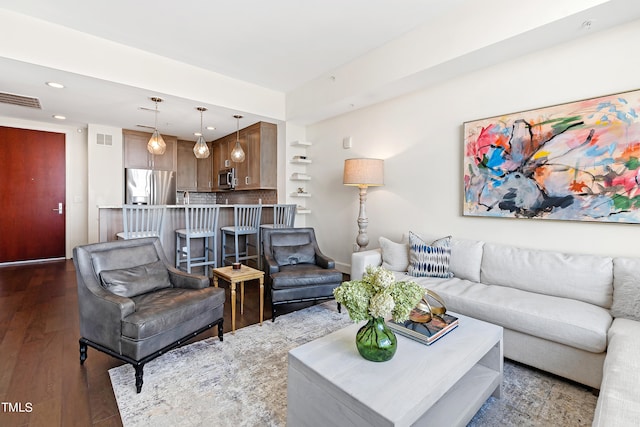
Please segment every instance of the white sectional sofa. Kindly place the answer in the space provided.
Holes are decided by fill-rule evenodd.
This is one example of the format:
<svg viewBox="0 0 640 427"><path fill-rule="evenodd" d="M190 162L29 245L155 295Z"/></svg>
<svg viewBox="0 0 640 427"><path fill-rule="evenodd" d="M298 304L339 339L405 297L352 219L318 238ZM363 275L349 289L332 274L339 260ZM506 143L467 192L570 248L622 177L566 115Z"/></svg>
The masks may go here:
<svg viewBox="0 0 640 427"><path fill-rule="evenodd" d="M446 301L447 309L499 325L504 328L504 353L506 357L590 386L601 389L593 425L640 425L640 322L621 317L613 319L612 313L634 319L634 313L627 317L624 312L630 306L627 295L623 304L614 304L616 290L635 285L640 304L640 259L571 254L521 248L452 237L449 268L454 276L450 278L416 277L407 275L409 252L408 237L404 236L399 244L381 237L379 249L353 253L351 279L360 279L367 266L381 265L395 272L398 279L412 280L437 293ZM419 234L427 243L443 236Z"/></svg>

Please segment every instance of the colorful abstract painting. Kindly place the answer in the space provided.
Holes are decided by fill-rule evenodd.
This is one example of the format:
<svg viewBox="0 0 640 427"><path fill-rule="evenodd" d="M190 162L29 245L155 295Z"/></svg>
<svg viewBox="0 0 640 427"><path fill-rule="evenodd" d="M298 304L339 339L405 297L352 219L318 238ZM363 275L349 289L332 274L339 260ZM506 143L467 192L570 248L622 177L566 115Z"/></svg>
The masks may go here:
<svg viewBox="0 0 640 427"><path fill-rule="evenodd" d="M464 123L464 215L633 223L640 223L640 90Z"/></svg>

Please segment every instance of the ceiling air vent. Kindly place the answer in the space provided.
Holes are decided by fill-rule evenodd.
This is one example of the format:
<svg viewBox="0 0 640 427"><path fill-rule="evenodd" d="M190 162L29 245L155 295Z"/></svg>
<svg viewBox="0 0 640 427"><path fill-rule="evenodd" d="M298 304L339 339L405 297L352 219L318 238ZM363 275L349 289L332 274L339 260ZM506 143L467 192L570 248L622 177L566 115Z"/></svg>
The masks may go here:
<svg viewBox="0 0 640 427"><path fill-rule="evenodd" d="M3 92L0 92L0 103L2 103L20 106L39 109L42 109L40 102L38 98L20 95Z"/></svg>

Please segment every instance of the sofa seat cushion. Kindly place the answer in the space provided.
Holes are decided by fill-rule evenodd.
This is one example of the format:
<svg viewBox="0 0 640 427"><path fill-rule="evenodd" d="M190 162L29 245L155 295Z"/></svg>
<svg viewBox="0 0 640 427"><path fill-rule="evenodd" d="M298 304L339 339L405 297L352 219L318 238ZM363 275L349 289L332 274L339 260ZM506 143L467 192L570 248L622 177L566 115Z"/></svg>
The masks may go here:
<svg viewBox="0 0 640 427"><path fill-rule="evenodd" d="M293 287L338 283L342 283L342 273L334 269L325 269L313 264L299 264L295 265L280 266L279 272L271 274L272 286L273 289L281 289Z"/></svg>
<svg viewBox="0 0 640 427"><path fill-rule="evenodd" d="M448 310L460 313L501 326L505 328L595 353L605 352L607 344L607 331L613 319L607 310L595 305L575 300L540 294L502 286L488 285L455 278L423 280L405 276L405 280L414 280L422 286L438 293L445 301Z"/></svg>
<svg viewBox="0 0 640 427"><path fill-rule="evenodd" d="M640 357L640 322L622 318L616 318L608 332L609 344L603 370L603 378L594 417L593 426L609 425L614 426L640 426Z"/></svg>
<svg viewBox="0 0 640 427"><path fill-rule="evenodd" d="M223 289L210 287L202 289L192 289L172 288L164 289L151 293L140 295L132 298L135 304L135 312L127 316L121 321L122 329L122 335L134 340L143 340L173 329L182 323L189 321L205 311L223 305L225 300L225 293Z"/></svg>

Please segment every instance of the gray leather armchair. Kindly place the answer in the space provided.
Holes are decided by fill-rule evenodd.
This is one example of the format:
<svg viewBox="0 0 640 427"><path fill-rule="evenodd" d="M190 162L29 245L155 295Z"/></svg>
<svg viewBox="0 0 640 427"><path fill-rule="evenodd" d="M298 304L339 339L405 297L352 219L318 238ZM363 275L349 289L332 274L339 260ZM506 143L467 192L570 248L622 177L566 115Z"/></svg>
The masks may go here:
<svg viewBox="0 0 640 427"><path fill-rule="evenodd" d="M218 338L223 341L223 316L225 293L223 289L209 287L209 278L189 274L176 270L167 260L158 238L152 237L87 245L74 248L73 259L76 267L80 321L80 361L82 365L87 357L87 345L133 365L135 369L136 389L139 394L143 383L143 368L146 363L215 325L218 325Z"/></svg>
<svg viewBox="0 0 640 427"><path fill-rule="evenodd" d="M273 322L277 316L277 305L308 301L320 301L334 298L333 290L342 283L342 273L335 269L335 262L321 252L318 246L313 228L278 228L263 230L263 242L264 268L271 294L272 316Z"/></svg>

